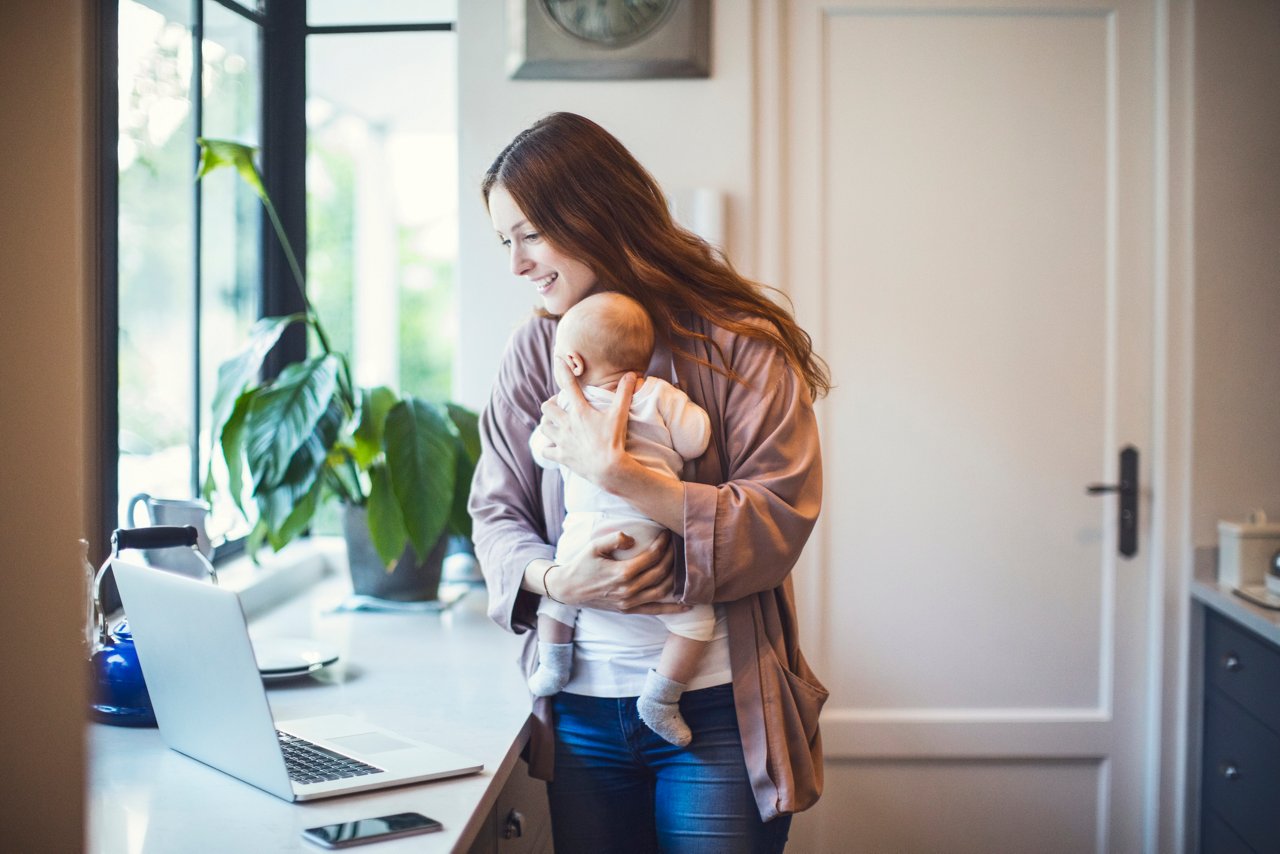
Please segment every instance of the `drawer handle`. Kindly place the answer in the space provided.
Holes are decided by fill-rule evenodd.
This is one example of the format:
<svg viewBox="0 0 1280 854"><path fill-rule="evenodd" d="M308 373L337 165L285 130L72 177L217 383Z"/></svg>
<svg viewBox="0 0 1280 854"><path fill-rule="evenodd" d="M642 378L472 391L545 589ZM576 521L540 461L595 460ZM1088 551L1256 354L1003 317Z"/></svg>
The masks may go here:
<svg viewBox="0 0 1280 854"><path fill-rule="evenodd" d="M1228 672L1236 672L1242 669L1243 665L1238 655L1233 652L1229 652L1224 656L1223 665Z"/></svg>
<svg viewBox="0 0 1280 854"><path fill-rule="evenodd" d="M1229 781L1236 781L1240 776L1240 771L1234 763L1226 763L1222 769L1222 774L1225 779Z"/></svg>
<svg viewBox="0 0 1280 854"><path fill-rule="evenodd" d="M517 809L512 809L507 816L503 830L503 838L508 839L519 838L523 836L524 828L524 816Z"/></svg>

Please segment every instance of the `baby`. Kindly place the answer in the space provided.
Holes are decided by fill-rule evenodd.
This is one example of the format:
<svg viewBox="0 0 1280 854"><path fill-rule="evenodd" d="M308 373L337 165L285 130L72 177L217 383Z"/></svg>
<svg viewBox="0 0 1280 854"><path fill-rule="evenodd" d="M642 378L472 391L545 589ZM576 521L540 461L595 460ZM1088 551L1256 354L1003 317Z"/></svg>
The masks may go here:
<svg viewBox="0 0 1280 854"><path fill-rule="evenodd" d="M702 456L709 442L710 424L708 414L672 385L658 377L645 377L654 347L654 329L648 314L636 300L618 293L604 292L584 298L561 317L556 333L553 359L566 365L581 384L583 395L597 410L610 407L619 381L629 371L638 375L629 413L627 450L638 462L680 479L685 461ZM677 705L688 681L695 676L716 627L714 607L702 604L687 611L658 617L666 631L657 668L648 670L638 701L639 715L647 726L673 745L686 746L693 737ZM567 563L596 538L623 531L634 540L634 547L613 553L616 560L632 556L650 544L664 529L622 498L608 493L562 467L566 517L554 560ZM575 629L580 610L544 597L538 610L539 666L529 680L530 690L537 696L555 695L569 683L573 669ZM610 620L600 611L601 619L594 622L593 648L606 650L605 659L628 657L614 652L637 636L625 624ZM541 454L549 443L539 426L529 439L534 458L544 469L556 467ZM564 390L555 399L562 409L568 401ZM647 617L621 615L624 621L643 620Z"/></svg>

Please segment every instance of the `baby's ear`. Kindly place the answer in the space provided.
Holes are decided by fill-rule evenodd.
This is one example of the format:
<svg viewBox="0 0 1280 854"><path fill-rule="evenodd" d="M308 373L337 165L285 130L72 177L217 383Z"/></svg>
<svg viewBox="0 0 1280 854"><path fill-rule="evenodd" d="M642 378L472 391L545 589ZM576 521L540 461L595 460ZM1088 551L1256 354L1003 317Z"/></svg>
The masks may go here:
<svg viewBox="0 0 1280 854"><path fill-rule="evenodd" d="M585 361L577 351L571 351L565 355L565 362L575 377L581 377L585 371Z"/></svg>

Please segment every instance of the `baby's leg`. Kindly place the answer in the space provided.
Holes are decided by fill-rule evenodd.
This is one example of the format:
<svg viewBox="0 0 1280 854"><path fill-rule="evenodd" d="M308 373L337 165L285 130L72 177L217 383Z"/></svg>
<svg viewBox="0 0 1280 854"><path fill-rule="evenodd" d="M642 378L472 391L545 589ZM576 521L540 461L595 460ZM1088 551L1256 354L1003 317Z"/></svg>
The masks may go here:
<svg viewBox="0 0 1280 854"><path fill-rule="evenodd" d="M572 670L574 624L577 612L574 608L544 599L539 608L537 617L539 662L537 668L528 680L530 691L536 696L551 696L562 690L569 680Z"/></svg>
<svg viewBox="0 0 1280 854"><path fill-rule="evenodd" d="M684 614L663 618L664 622L671 631L665 643L657 669L650 671L637 703L639 715L646 725L670 743L683 747L691 742L692 734L679 709L679 700L688 683L697 673L704 653L714 632L715 616L711 606L699 606Z"/></svg>
<svg viewBox="0 0 1280 854"><path fill-rule="evenodd" d="M663 651L656 671L666 678L676 682L686 684L696 675L709 642L679 635L672 632L664 644Z"/></svg>
<svg viewBox="0 0 1280 854"><path fill-rule="evenodd" d="M537 630L540 641L555 644L572 643L574 636L574 624L566 623L540 611L537 620Z"/></svg>

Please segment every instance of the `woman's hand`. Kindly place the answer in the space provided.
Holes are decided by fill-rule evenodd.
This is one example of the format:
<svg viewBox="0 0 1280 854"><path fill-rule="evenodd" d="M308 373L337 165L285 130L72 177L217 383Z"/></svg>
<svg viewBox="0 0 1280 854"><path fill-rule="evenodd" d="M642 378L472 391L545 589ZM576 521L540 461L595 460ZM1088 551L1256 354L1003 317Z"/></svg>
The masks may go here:
<svg viewBox="0 0 1280 854"><path fill-rule="evenodd" d="M554 400L543 403L541 429L550 444L543 453L547 459L562 465L601 488L609 491L619 475L632 461L626 450L628 415L636 381L635 373L628 373L619 381L613 402L607 410L597 410L587 400L572 373L560 359L555 359L554 369L557 382L569 398L563 410Z"/></svg>
<svg viewBox="0 0 1280 854"><path fill-rule="evenodd" d="M544 576L546 588L555 599L574 606L639 614L675 613L688 610L688 606L668 601L674 592L673 557L669 532L663 532L646 548L632 557L616 560L612 558L613 552L633 548L636 541L627 534L622 532L598 538L573 561L555 566Z"/></svg>

